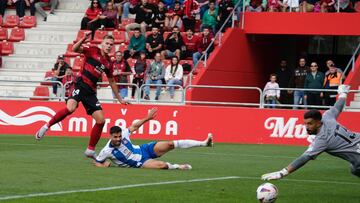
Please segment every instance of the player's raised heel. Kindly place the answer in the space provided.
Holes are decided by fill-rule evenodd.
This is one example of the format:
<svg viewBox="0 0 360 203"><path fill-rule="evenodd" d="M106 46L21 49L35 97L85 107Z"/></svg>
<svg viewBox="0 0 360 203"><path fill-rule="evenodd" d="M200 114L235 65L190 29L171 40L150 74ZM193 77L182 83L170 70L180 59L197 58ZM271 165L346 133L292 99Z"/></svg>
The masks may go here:
<svg viewBox="0 0 360 203"><path fill-rule="evenodd" d="M47 133L48 128L45 124L43 127L41 127L35 135L35 139L37 140L41 140L45 135L46 131Z"/></svg>
<svg viewBox="0 0 360 203"><path fill-rule="evenodd" d="M208 137L206 141L206 146L209 147L213 147L213 136L211 132L210 134L209 132Z"/></svg>
<svg viewBox="0 0 360 203"><path fill-rule="evenodd" d="M94 150L86 149L86 152L85 150L84 155L88 158L90 158L96 160L96 156L97 156L95 151Z"/></svg>
<svg viewBox="0 0 360 203"><path fill-rule="evenodd" d="M191 170L192 168L192 166L188 164L181 164L180 166L179 164L179 169L182 170Z"/></svg>

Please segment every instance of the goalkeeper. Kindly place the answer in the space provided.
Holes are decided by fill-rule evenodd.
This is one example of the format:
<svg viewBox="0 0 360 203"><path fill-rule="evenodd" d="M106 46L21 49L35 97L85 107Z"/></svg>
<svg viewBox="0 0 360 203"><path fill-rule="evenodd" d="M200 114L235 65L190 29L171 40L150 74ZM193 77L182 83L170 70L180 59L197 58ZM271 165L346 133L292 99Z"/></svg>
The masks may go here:
<svg viewBox="0 0 360 203"><path fill-rule="evenodd" d="M347 94L349 91L349 86L344 85L340 85L338 89L339 98L335 105L328 110L322 115L318 110L309 110L304 115L304 121L308 135L315 135L315 139L310 145L308 149L298 158L285 168L279 171L262 175L262 180L275 180L280 179L299 169L309 161L314 159L323 152L327 152L329 154L343 159L351 163L351 173L356 176L360 177L360 134L352 132L339 124L336 120L345 105Z"/></svg>

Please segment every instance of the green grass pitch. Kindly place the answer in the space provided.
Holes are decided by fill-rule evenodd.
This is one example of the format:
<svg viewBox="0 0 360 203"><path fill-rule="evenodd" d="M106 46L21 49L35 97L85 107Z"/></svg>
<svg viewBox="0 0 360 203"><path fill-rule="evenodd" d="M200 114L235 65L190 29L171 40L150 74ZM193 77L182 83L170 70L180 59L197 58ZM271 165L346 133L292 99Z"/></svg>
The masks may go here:
<svg viewBox="0 0 360 203"><path fill-rule="evenodd" d="M257 202L255 192L257 187L264 182L260 180L261 174L278 170L285 166L304 151L306 147L258 145L215 144L215 148L196 148L184 150L173 150L160 159L174 163L190 163L194 169L190 171L133 169L113 167L106 169L92 166L91 161L82 156L89 138L69 137L47 137L37 143L32 136L0 135L0 202L55 202L161 202L242 202L246 203ZM337 202L341 203L352 202L360 202L360 179L352 175L349 171L349 164L342 160L323 154L316 161L312 161L303 168L280 181L272 181L279 189L278 203L308 202L313 203ZM10 197L33 194L36 196L4 200L4 197ZM102 139L98 145L98 151L105 144L106 139ZM68 193L85 189L95 189L91 191ZM134 141L136 145L147 141ZM99 188L107 188L110 190L98 191ZM37 196L43 193L48 194L47 196Z"/></svg>

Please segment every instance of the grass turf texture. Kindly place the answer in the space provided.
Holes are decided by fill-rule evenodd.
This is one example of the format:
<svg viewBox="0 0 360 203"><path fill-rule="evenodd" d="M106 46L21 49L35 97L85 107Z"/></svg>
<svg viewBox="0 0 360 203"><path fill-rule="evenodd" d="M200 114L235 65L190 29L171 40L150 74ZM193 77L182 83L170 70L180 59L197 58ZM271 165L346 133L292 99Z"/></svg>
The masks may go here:
<svg viewBox="0 0 360 203"><path fill-rule="evenodd" d="M281 169L304 151L304 147L257 145L216 144L214 148L196 148L185 150L175 150L163 156L161 160L177 163L190 163L194 169L190 171L133 169L113 167L106 169L93 167L90 160L82 157L89 138L70 137L47 137L40 142L36 142L32 136L0 135L0 197L29 194L108 187L135 184L196 179L235 176L240 177L235 179L148 186L93 192L89 192L7 200L2 202L208 202L257 202L255 192L257 187L261 184L260 175L267 172ZM279 189L280 193L277 202L360 202L360 179L349 174L349 164L339 159L323 154L315 161L310 162L302 169L280 181L272 181ZM103 138L98 145L98 151L108 141ZM134 141L136 145L147 141ZM316 182L317 180L333 182Z"/></svg>

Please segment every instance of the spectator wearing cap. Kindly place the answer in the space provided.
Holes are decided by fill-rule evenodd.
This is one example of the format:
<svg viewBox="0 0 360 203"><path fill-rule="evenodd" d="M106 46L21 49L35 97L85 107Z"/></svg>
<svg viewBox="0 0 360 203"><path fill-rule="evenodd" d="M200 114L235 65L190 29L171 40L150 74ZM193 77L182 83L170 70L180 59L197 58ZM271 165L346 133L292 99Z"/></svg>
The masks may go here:
<svg viewBox="0 0 360 203"><path fill-rule="evenodd" d="M65 91L65 97L69 97L72 96L72 91L74 90L75 84L75 79L76 79L74 75L71 67L67 67L65 73L64 77L62 79L62 84L64 85Z"/></svg>
<svg viewBox="0 0 360 203"><path fill-rule="evenodd" d="M195 28L196 20L196 16L200 11L199 3L195 0L185 0L183 3L183 11L184 9L183 22L184 30L192 29L193 31Z"/></svg>
<svg viewBox="0 0 360 203"><path fill-rule="evenodd" d="M216 8L214 0L209 3L209 8L204 14L202 19L202 23L200 27L200 30L203 31L204 27L212 28L211 29L212 33L215 34L216 32L216 28L218 21L218 8Z"/></svg>
<svg viewBox="0 0 360 203"><path fill-rule="evenodd" d="M44 10L43 8L46 7L50 6L50 14L54 14L55 9L59 3L58 0L38 0L35 4L35 8L38 13L42 16L44 21L48 20L47 19L47 14Z"/></svg>
<svg viewBox="0 0 360 203"><path fill-rule="evenodd" d="M342 77L343 73L340 69L336 68L334 63L330 60L327 61L329 62L327 62L329 70L325 73L324 88L325 89L333 90L337 90L339 85L341 85L342 81L344 78ZM324 97L326 106L332 106L335 104L336 100L337 92L335 91L331 92L325 92Z"/></svg>
<svg viewBox="0 0 360 203"><path fill-rule="evenodd" d="M245 3L246 11L251 12L261 12L265 10L266 10L267 1L265 0L246 0Z"/></svg>
<svg viewBox="0 0 360 203"><path fill-rule="evenodd" d="M61 83L63 78L65 77L65 73L67 68L71 66L64 61L64 57L63 55L59 55L57 59L57 61L54 65L54 68L52 70L54 74L52 81L56 82L60 82ZM53 94L57 95L57 93L58 83L53 83Z"/></svg>
<svg viewBox="0 0 360 203"><path fill-rule="evenodd" d="M181 3L178 1L176 1L174 5L174 8L169 10L166 14L165 25L166 28L169 29L170 29L176 26L179 27L183 26L182 25L182 19L181 21L183 14L184 16L184 11L182 7L181 8Z"/></svg>
<svg viewBox="0 0 360 203"><path fill-rule="evenodd" d="M158 27L160 30L161 33L164 29L165 25L166 14L168 11L163 2L161 1L159 1L157 10L155 11L154 22L154 27Z"/></svg>
<svg viewBox="0 0 360 203"><path fill-rule="evenodd" d="M156 84L156 93L155 100L158 100L161 92L161 85L165 75L165 70L163 62L162 62L160 53L156 53L154 60L146 70L146 79L145 94L144 99L149 100L150 100L150 96L149 98L150 92L150 85L152 84Z"/></svg>
<svg viewBox="0 0 360 203"><path fill-rule="evenodd" d="M130 39L130 40L128 47L128 51L127 49L124 53L125 60L126 59L129 57L133 57L131 58L138 57L140 53L140 52L145 51L145 47L146 41L145 36L140 33L140 29L139 28L136 28L133 35Z"/></svg>
<svg viewBox="0 0 360 203"><path fill-rule="evenodd" d="M152 27L152 33L147 37L146 42L146 51L149 59L150 58L154 58L156 53L160 53L162 50L164 42L163 36L159 33L159 28L155 27Z"/></svg>
<svg viewBox="0 0 360 203"><path fill-rule="evenodd" d="M162 57L165 58L171 58L174 56L178 56L176 57L180 58L181 52L181 50L184 44L183 41L179 28L176 26L175 26L172 31L172 33L168 35L167 39L165 41L165 49L166 50L162 51Z"/></svg>
<svg viewBox="0 0 360 203"><path fill-rule="evenodd" d="M127 61L124 59L123 54L123 53L119 51L115 53L115 60L113 64L113 75L116 83L129 83L128 78L129 75L131 75L131 70L129 65ZM119 85L118 87L121 98L126 98L128 95L128 86L126 85ZM113 95L114 99L116 99L116 97L117 96Z"/></svg>
<svg viewBox="0 0 360 203"><path fill-rule="evenodd" d="M143 35L145 36L147 27L153 24L153 19L154 11L156 11L156 7L152 4L148 3L148 0L140 0L142 1L135 6L134 7L131 3L129 10L131 14L136 14L135 21L136 22L128 24L125 28L128 33L129 33L130 30L134 30L136 28L140 28Z"/></svg>
<svg viewBox="0 0 360 203"><path fill-rule="evenodd" d="M194 36L194 33L192 29L188 29L186 32L185 38L184 36L183 39L184 44L182 50L182 57L185 58L192 57L195 52L197 52L197 45L198 37Z"/></svg>
<svg viewBox="0 0 360 203"><path fill-rule="evenodd" d="M213 44L208 50L208 48L213 40L213 36L210 32L210 30L208 27L204 27L202 33L201 37L199 38L198 39L196 44L197 52L196 51L193 55L193 63L195 68L197 64L203 54L207 54L207 58L213 49Z"/></svg>

